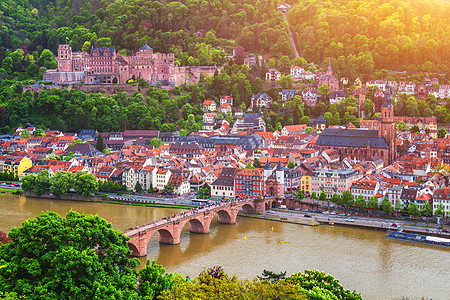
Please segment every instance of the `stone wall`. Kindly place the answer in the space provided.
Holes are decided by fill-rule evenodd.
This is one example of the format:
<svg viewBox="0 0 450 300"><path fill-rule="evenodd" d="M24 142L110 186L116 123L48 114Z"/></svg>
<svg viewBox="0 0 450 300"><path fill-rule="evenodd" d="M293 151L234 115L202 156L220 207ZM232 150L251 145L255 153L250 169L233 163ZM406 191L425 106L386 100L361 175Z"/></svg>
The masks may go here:
<svg viewBox="0 0 450 300"><path fill-rule="evenodd" d="M80 194L70 193L67 195L61 195L59 198L49 192L45 192L45 193L39 196L37 196L34 192L30 191L25 191L24 195L28 197L42 198L49 199L61 200L72 201L94 202L101 202L102 200L106 200L106 197L98 196L97 195L91 196L84 196Z"/></svg>

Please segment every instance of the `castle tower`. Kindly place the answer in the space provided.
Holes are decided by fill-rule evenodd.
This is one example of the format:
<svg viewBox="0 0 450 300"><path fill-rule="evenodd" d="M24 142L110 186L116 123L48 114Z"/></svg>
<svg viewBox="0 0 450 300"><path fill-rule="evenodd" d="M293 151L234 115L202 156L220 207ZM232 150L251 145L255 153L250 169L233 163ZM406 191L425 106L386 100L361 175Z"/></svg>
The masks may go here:
<svg viewBox="0 0 450 300"><path fill-rule="evenodd" d="M72 50L69 44L60 44L58 47L58 54L57 58L58 64L58 70L61 72L71 72L72 70Z"/></svg>
<svg viewBox="0 0 450 300"><path fill-rule="evenodd" d="M381 109L381 119L379 131L379 136L384 138L389 148L387 155L382 156L386 158L387 156L387 162L385 158L385 164L386 163L391 164L395 161L396 155L396 130L394 118L394 110L393 103L390 91L390 86L386 84L386 90L383 101Z"/></svg>

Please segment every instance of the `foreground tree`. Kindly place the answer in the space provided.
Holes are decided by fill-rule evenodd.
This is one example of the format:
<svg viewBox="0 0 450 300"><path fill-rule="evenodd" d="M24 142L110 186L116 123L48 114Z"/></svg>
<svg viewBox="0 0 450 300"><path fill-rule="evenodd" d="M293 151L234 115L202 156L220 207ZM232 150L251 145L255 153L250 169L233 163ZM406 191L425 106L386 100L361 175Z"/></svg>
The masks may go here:
<svg viewBox="0 0 450 300"><path fill-rule="evenodd" d="M305 273L297 273L285 278L285 272L276 273L265 270L259 281L240 280L237 276L230 277L219 267L205 269L199 276L192 281L182 280L181 278L176 281L171 291L165 291L159 299L246 299L250 300L265 299L315 299L319 300L340 299L357 300L362 299L360 294L344 289L335 278L322 272L305 270Z"/></svg>
<svg viewBox="0 0 450 300"><path fill-rule="evenodd" d="M127 244L128 238L118 231L113 230L111 224L97 216L87 216L71 211L63 218L56 213L50 212L41 213L38 217L25 221L21 228L12 228L9 237L13 241L0 247L0 290L10 293L16 293L30 299L138 299L135 289L138 274L132 269L138 265L138 259L130 259L126 256L131 254Z"/></svg>
<svg viewBox="0 0 450 300"><path fill-rule="evenodd" d="M149 262L151 261L147 260L147 264L139 273L139 277L140 279L138 289L139 296L144 300L156 299L163 291L167 290L171 290L174 283L175 275L171 273L165 273L164 267L160 265L157 265L155 261Z"/></svg>

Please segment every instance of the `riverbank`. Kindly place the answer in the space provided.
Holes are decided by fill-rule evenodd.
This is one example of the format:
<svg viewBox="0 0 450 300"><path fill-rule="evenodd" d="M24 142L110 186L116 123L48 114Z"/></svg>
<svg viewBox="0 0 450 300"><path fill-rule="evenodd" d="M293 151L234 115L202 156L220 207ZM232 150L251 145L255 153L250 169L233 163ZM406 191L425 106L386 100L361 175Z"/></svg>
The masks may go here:
<svg viewBox="0 0 450 300"><path fill-rule="evenodd" d="M446 238L450 238L450 233L443 232L436 228L418 227L408 224L403 224L398 227L392 226L393 222L391 220L381 219L377 220L365 219L360 217L356 218L350 216L342 218L338 216L316 215L305 217L304 213L288 212L280 210L276 210L270 214L266 213L265 215L249 215L239 211L239 216L254 218L265 220L296 224L300 225L315 226L323 225L355 228L369 230L380 231L384 232L389 229L394 230L401 228L403 232L417 234Z"/></svg>
<svg viewBox="0 0 450 300"><path fill-rule="evenodd" d="M58 197L49 192L46 192L41 195L36 195L34 192L30 191L25 191L23 195L27 197L56 200L76 201L87 202L101 202L106 199L106 197L102 195L92 195L86 196L79 194L74 193L70 193L66 195L59 195Z"/></svg>
<svg viewBox="0 0 450 300"><path fill-rule="evenodd" d="M279 222L289 223L301 225L312 226L317 226L321 225L320 222L317 222L313 220L309 220L297 219L285 217L281 217L275 216L271 217L266 214L265 215L245 214L245 213L241 211L238 213L238 217L239 216L258 219L265 220L267 220Z"/></svg>
<svg viewBox="0 0 450 300"><path fill-rule="evenodd" d="M129 202L114 201L108 200L102 200L101 203L116 204L120 205L135 206L148 207L167 208L176 208L190 210L190 209L198 207L199 206L190 206L171 204L149 203Z"/></svg>

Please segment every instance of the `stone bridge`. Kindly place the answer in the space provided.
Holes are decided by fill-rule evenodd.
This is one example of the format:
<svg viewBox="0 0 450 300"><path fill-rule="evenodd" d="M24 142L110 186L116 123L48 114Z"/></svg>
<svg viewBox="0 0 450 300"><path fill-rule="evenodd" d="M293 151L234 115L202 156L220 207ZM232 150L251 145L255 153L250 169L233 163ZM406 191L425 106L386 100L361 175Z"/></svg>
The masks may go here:
<svg viewBox="0 0 450 300"><path fill-rule="evenodd" d="M188 221L190 232L205 234L209 233L211 221L216 214L218 214L218 222L224 224L235 224L238 213L241 209L248 214L264 214L266 209L272 208L273 202L277 202L277 198L246 198L248 199L236 200L228 202L222 202L200 208L196 208L192 210L158 220L154 222L127 229L123 233L130 238L128 244L131 250L133 256L147 256L147 246L152 235L157 232L159 233L159 239L160 243L176 245L180 243L180 236L183 229Z"/></svg>

